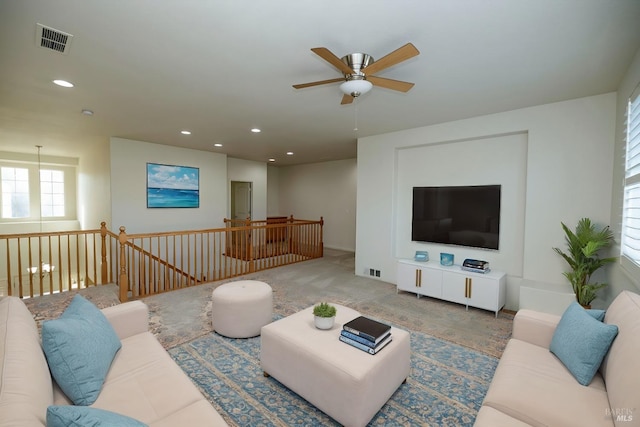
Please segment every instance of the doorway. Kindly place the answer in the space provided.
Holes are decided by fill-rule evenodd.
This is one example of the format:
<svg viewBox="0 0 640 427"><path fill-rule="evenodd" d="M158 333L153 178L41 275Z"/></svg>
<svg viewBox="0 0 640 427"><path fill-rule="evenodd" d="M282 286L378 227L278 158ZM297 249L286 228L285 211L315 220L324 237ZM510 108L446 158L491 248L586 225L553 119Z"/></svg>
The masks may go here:
<svg viewBox="0 0 640 427"><path fill-rule="evenodd" d="M240 219L244 220L248 218L252 219L252 182L236 181L231 181L231 219Z"/></svg>

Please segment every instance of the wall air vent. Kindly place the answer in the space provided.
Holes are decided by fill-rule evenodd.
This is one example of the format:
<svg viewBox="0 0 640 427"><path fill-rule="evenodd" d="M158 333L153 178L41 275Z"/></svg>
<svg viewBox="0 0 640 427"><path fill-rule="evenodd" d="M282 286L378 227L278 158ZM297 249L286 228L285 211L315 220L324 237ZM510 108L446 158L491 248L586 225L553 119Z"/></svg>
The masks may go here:
<svg viewBox="0 0 640 427"><path fill-rule="evenodd" d="M41 47L55 51L63 54L67 54L69 50L73 35L48 27L38 23L36 26L36 44Z"/></svg>

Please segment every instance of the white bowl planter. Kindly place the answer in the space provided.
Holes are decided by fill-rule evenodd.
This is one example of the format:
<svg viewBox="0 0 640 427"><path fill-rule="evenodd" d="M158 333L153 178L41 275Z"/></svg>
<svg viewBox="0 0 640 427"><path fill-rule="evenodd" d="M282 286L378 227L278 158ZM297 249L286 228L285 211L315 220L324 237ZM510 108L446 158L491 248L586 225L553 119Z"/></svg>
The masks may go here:
<svg viewBox="0 0 640 427"><path fill-rule="evenodd" d="M314 316L314 321L316 328L320 329L325 330L331 329L334 325L335 317L324 317Z"/></svg>

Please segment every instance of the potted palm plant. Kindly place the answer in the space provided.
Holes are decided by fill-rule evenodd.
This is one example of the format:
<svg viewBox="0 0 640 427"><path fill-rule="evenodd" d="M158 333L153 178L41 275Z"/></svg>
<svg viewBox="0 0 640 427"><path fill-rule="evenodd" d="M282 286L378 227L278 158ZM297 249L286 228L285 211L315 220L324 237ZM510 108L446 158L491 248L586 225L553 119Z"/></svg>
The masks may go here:
<svg viewBox="0 0 640 427"><path fill-rule="evenodd" d="M602 249L610 247L613 242L613 234L608 225L598 230L589 218L582 218L578 223L574 231L570 230L563 222L561 224L565 234L565 239L567 246L567 253L558 248L552 248L564 258L572 270L563 273L571 284L576 296L577 302L586 308L590 308L591 302L597 297L597 291L607 286L607 283L590 283L591 275L597 270L607 264L615 261L616 257L600 258L599 253Z"/></svg>
<svg viewBox="0 0 640 427"><path fill-rule="evenodd" d="M329 304L325 302L323 302L316 305L313 310L314 318L314 323L317 329L331 329L333 326L337 310L334 306Z"/></svg>

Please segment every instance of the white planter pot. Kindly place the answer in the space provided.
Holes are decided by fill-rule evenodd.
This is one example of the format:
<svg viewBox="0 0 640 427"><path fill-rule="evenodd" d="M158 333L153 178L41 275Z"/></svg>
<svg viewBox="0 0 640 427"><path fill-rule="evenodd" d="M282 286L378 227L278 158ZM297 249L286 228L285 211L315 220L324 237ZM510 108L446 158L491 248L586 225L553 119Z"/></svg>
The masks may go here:
<svg viewBox="0 0 640 427"><path fill-rule="evenodd" d="M335 317L330 317L330 318L314 316L314 321L316 328L320 329L325 330L331 329L334 325Z"/></svg>

